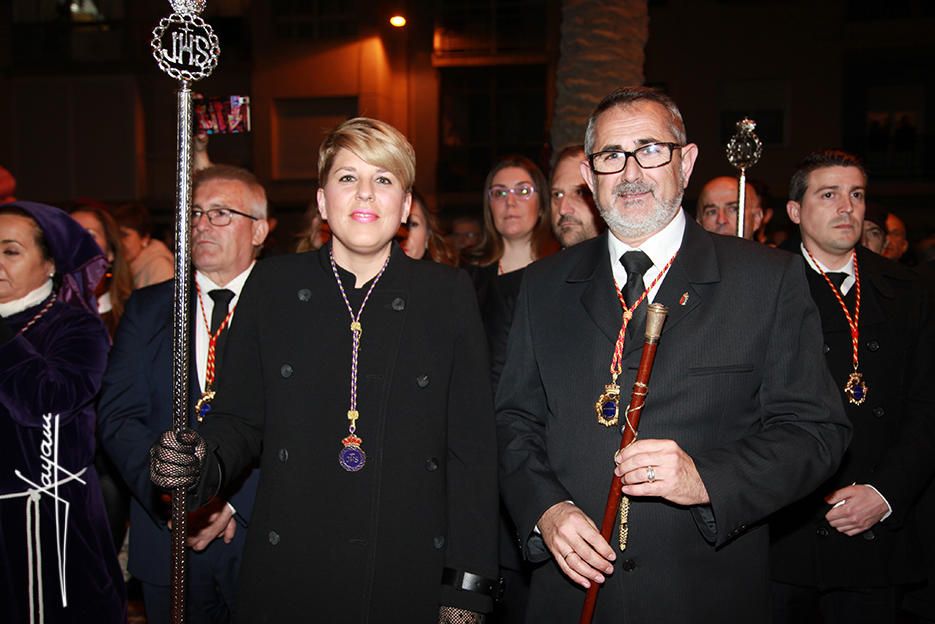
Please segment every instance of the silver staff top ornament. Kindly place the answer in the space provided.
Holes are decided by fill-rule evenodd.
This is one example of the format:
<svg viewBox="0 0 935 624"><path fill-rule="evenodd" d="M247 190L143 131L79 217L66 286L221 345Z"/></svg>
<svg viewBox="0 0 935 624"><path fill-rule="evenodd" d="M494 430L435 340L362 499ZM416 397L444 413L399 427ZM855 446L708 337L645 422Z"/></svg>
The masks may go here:
<svg viewBox="0 0 935 624"><path fill-rule="evenodd" d="M726 147L727 158L733 166L741 170L749 168L756 164L762 155L762 142L755 133L756 122L748 118L744 118L736 123L736 132L730 139Z"/></svg>
<svg viewBox="0 0 935 624"><path fill-rule="evenodd" d="M204 11L206 4L206 0L170 0L170 5L172 6L173 12L181 15L190 14L200 15Z"/></svg>
<svg viewBox="0 0 935 624"><path fill-rule="evenodd" d="M171 77L178 80L193 81L203 79L210 75L217 65L220 52L219 40L212 27L198 15L205 9L206 0L170 0L174 13L162 19L154 30L151 44L154 57L160 68Z"/></svg>

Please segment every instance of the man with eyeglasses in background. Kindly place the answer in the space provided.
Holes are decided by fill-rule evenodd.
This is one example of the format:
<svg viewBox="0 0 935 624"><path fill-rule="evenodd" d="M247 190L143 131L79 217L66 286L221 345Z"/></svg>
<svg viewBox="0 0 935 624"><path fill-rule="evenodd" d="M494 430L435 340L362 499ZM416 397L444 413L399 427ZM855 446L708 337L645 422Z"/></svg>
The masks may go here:
<svg viewBox="0 0 935 624"><path fill-rule="evenodd" d="M605 226L598 213L590 190L581 173L581 163L587 159L582 145L570 145L558 153L550 180L550 209L552 230L564 249L595 237L603 230Z"/></svg>
<svg viewBox="0 0 935 624"><path fill-rule="evenodd" d="M595 623L718 622L769 622L768 533L762 521L771 513L813 490L837 467L851 432L821 354L821 326L810 296L801 258L728 237L711 235L685 216L680 204L699 149L686 141L682 117L671 98L648 88L634 87L614 91L600 103L588 122L582 171L610 232L531 265L524 276L496 401L502 498L516 525L525 558L539 563L531 582L527 621L575 622L588 586L600 582ZM634 381L644 339L646 305L653 301L669 307L636 443L616 454L627 418L622 404L616 420L603 395L615 378L625 405ZM617 526L608 545L593 522L601 518L611 480L629 500L627 548L621 549Z"/></svg>
<svg viewBox="0 0 935 624"><path fill-rule="evenodd" d="M149 477L149 450L161 433L172 426L172 331L174 282L169 281L136 291L129 300L116 335L99 401L98 421L102 444L132 490L129 571L142 585L148 624L169 623L170 530L168 525L169 507ZM191 241L195 291L192 314L195 374L191 376L192 428L200 419L211 418L210 403L238 299L268 232L266 193L252 173L234 166L216 165L197 172L193 181L193 208L191 218ZM240 562L259 474L256 469L239 480L239 487L221 493L209 505L189 515L189 544L195 551L188 558L188 622L217 624L229 621Z"/></svg>

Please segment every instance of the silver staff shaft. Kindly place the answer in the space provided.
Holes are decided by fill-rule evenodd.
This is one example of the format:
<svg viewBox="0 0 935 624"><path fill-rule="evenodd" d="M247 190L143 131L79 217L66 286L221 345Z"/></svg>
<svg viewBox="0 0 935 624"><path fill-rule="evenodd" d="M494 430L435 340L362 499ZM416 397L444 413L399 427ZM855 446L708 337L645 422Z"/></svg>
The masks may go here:
<svg viewBox="0 0 935 624"><path fill-rule="evenodd" d="M746 168L742 166L739 170L738 189L738 202L736 222L737 226L736 237L744 238L745 229L746 215L745 209L746 197L745 186L746 188Z"/></svg>
<svg viewBox="0 0 935 624"><path fill-rule="evenodd" d="M189 385L189 343L191 318L190 220L192 196L192 155L191 144L192 114L190 81L183 80L177 94L177 146L178 150L175 224L175 281L173 311L173 427L177 433L188 427L190 408ZM173 488L171 515L173 524L171 548L171 621L175 624L185 624L187 511L185 487Z"/></svg>

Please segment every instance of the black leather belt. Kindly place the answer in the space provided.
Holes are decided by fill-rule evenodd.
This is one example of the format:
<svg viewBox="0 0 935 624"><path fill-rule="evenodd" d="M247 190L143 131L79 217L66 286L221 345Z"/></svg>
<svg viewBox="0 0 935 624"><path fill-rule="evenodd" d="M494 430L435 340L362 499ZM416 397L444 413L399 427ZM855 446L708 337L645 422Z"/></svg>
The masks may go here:
<svg viewBox="0 0 935 624"><path fill-rule="evenodd" d="M442 583L453 587L460 590L476 592L489 596L495 601L499 601L503 593L503 579L492 579L466 571L449 568L444 568L442 576Z"/></svg>

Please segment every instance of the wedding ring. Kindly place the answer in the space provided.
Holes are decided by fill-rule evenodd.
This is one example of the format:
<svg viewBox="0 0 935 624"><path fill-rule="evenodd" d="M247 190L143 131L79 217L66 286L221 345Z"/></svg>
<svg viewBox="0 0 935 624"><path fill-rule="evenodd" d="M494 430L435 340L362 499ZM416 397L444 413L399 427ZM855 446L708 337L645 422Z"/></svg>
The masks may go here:
<svg viewBox="0 0 935 624"><path fill-rule="evenodd" d="M648 466L646 470L646 478L647 482L651 483L655 481L656 477L655 470L653 466Z"/></svg>
<svg viewBox="0 0 935 624"><path fill-rule="evenodd" d="M569 551L569 552L564 555L563 554L563 559L568 559L566 558L575 552L573 551Z"/></svg>

